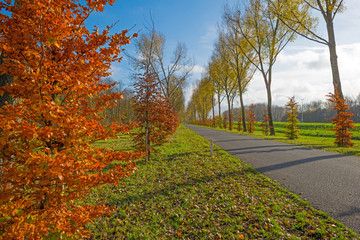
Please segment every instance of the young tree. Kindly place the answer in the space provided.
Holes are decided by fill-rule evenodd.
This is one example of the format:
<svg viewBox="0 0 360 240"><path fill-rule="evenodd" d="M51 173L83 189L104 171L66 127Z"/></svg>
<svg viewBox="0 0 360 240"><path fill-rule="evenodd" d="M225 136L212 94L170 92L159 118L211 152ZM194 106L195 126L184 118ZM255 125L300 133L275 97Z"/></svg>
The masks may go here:
<svg viewBox="0 0 360 240"><path fill-rule="evenodd" d="M267 112L267 111L265 108L264 110L262 122L260 126L264 135L268 136L269 132L269 118Z"/></svg>
<svg viewBox="0 0 360 240"><path fill-rule="evenodd" d="M242 116L242 112L239 112L238 121L237 129L239 132L243 130L244 130L242 126L242 121L243 123Z"/></svg>
<svg viewBox="0 0 360 240"><path fill-rule="evenodd" d="M353 116L353 113L346 112L349 108L344 99L340 97L340 96L339 92L338 92L335 87L335 94L331 93L327 95L330 102L334 104L331 108L337 110L337 115L331 119L332 123L335 124L335 128L332 130L335 131L336 138L335 143L337 146L344 147L351 147L355 144L351 141L351 137L352 133L348 130L356 127L353 125L353 121L349 119Z"/></svg>
<svg viewBox="0 0 360 240"><path fill-rule="evenodd" d="M298 121L299 122L297 118L297 112L299 105L295 100L295 99L294 95L293 97L289 98L289 101L286 106L286 112L288 116L287 119L288 123L286 126L286 130L285 134L290 140L297 139L299 136L299 131L300 131L297 126Z"/></svg>
<svg viewBox="0 0 360 240"><path fill-rule="evenodd" d="M249 133L253 133L255 130L256 118L256 114L254 112L254 108L257 106L253 104L251 104L248 111L247 112L247 125L248 131Z"/></svg>
<svg viewBox="0 0 360 240"><path fill-rule="evenodd" d="M93 219L109 212L111 208L104 205L77 205L76 201L85 198L92 188L108 183L118 184L119 180L127 176L137 168L131 160L137 154L128 152L119 152L103 149L96 149L91 145L95 140L109 138L119 132L127 132L130 127L113 125L107 127L102 125L99 113L112 105L111 100L121 98L121 93L101 94L112 87L101 80L109 76L112 61L121 61L120 53L122 45L129 44L130 39L127 35L127 30L110 36L108 28L101 32L96 29L90 31L85 28L84 21L94 11L103 11L105 4L112 4L113 0L96 1L89 0L82 4L74 0L39 0L35 1L17 0L21 7L14 6L11 1L1 1L0 6L0 27L1 31L0 52L6 57L0 67L0 72L13 77L13 82L0 88L0 95L7 93L17 102L3 106L0 110L0 125L2 129L0 136L0 167L1 171L0 188L0 230L1 238L14 239L37 239L50 235L58 239L75 235L87 236L83 226ZM111 163L113 167L107 171L102 170ZM90 106L88 98L93 98L94 106ZM113 164L116 160L123 164Z"/></svg>
<svg viewBox="0 0 360 240"><path fill-rule="evenodd" d="M224 115L223 124L223 128L226 129L227 129L227 127L228 115L226 114Z"/></svg>
<svg viewBox="0 0 360 240"><path fill-rule="evenodd" d="M179 124L177 113L169 102L167 98L163 97L159 88L158 83L154 74L145 73L144 76L140 76L135 84L134 108L136 116L136 120L139 125L139 130L134 133L135 136L133 140L137 149L145 153L146 161L150 160L151 149L153 149L152 144L160 144L164 142L167 136L175 132Z"/></svg>

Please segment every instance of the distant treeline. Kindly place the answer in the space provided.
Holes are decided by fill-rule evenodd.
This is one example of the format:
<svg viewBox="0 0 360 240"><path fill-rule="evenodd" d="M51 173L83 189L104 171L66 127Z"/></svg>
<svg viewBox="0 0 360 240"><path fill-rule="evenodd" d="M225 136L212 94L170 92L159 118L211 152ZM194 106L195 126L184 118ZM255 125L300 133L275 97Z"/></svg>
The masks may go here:
<svg viewBox="0 0 360 240"><path fill-rule="evenodd" d="M317 100L319 101L313 101L309 103L304 103L301 107L301 103L299 103L298 113L298 117L299 121L303 122L320 123L328 123L332 121L330 119L336 115L336 111L330 108L331 104L327 101ZM354 115L351 119L356 123L360 123L360 93L357 98L345 97L347 103L349 107L348 111L353 113ZM276 106L276 105L272 107L273 118L275 122L286 122L287 116L285 112L285 106ZM256 117L257 121L261 121L263 117L264 110L266 109L266 104L260 103L255 106L254 112L256 113ZM233 113L234 121L238 121L239 111L240 113L240 108L234 108ZM228 113L227 111L223 112L223 116ZM248 109L249 105L245 107Z"/></svg>

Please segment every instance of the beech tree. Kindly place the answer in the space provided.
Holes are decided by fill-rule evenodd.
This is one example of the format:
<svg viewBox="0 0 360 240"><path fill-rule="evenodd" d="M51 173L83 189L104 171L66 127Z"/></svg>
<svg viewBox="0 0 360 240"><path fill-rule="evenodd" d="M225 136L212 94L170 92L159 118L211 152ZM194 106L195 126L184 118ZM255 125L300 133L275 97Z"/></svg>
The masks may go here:
<svg viewBox="0 0 360 240"><path fill-rule="evenodd" d="M286 130L285 134L290 140L297 139L299 136L299 131L300 131L297 126L298 121L299 122L297 118L297 112L299 105L295 100L295 99L294 95L293 97L289 98L289 102L286 105L286 112L288 116L287 118L288 124L286 124Z"/></svg>
<svg viewBox="0 0 360 240"><path fill-rule="evenodd" d="M249 133L253 133L255 130L256 119L256 115L254 111L254 108L257 106L253 104L251 104L248 111L247 112L247 125L248 131Z"/></svg>
<svg viewBox="0 0 360 240"><path fill-rule="evenodd" d="M351 134L350 129L356 128L353 124L353 121L349 119L355 114L348 112L345 111L349 109L349 108L344 99L340 97L340 96L339 92L338 92L335 87L335 95L334 93L330 93L326 96L330 97L327 99L334 105L330 108L337 110L337 115L331 119L332 123L335 124L335 128L332 130L335 131L336 138L335 140L335 144L340 147L351 147L355 144L351 142L351 138L352 132Z"/></svg>
<svg viewBox="0 0 360 240"><path fill-rule="evenodd" d="M168 99L162 95L156 79L155 74L145 73L144 76L140 76L135 84L134 90L135 94L134 99L134 108L136 116L136 120L139 125L139 129L134 134L135 136L133 140L138 151L145 152L146 161L150 160L150 155L153 148L152 144L159 144L163 143L168 135L174 133L179 124L179 120L176 112L173 108Z"/></svg>
<svg viewBox="0 0 360 240"><path fill-rule="evenodd" d="M66 236L88 236L83 226L94 218L107 214L112 209L104 204L96 205L79 205L74 202L86 197L93 187L100 186L106 183L118 184L120 179L127 176L136 169L136 164L131 159L139 156L134 153L92 148L92 144L95 140L108 138L118 133L127 133L132 126L111 125L106 127L99 122L102 118L98 113L113 105L111 101L122 97L121 93L100 94L109 90L112 86L101 81L109 76L112 61L120 61L121 46L129 44L131 37L127 36L127 31L110 35L109 27L101 32L96 28L91 31L85 28L84 22L91 13L102 11L106 4L112 4L114 0L88 0L82 5L76 0L17 0L21 8L14 6L13 1L1 1L0 6L0 52L5 57L0 67L0 72L13 77L13 82L0 88L0 95L7 94L17 101L12 104L7 104L0 108L0 124L2 131L0 135L0 238L15 239L37 239L45 236L59 238ZM110 163L114 166L106 172L101 171ZM87 100L91 97L95 103L92 107ZM123 164L113 164L116 160Z"/></svg>
<svg viewBox="0 0 360 240"><path fill-rule="evenodd" d="M223 128L226 129L227 129L228 115L226 114L224 115L223 124Z"/></svg>
<svg viewBox="0 0 360 240"><path fill-rule="evenodd" d="M242 126L242 122L243 122L242 118L242 114L243 113L239 112L238 121L237 129L239 132L243 130L244 130Z"/></svg>
<svg viewBox="0 0 360 240"><path fill-rule="evenodd" d="M264 108L263 118L261 123L260 126L264 135L268 136L269 132L269 118L267 112L266 108L265 110Z"/></svg>

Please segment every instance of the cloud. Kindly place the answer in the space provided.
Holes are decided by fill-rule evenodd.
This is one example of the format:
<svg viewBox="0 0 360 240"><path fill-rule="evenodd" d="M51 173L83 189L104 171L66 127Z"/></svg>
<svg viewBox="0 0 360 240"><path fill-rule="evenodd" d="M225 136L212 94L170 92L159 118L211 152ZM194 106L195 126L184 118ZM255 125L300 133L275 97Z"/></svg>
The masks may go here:
<svg viewBox="0 0 360 240"><path fill-rule="evenodd" d="M214 25L212 25L207 28L205 35L201 36L200 39L200 40L202 47L207 49L212 50L214 45L214 43L218 36L218 31L216 26Z"/></svg>
<svg viewBox="0 0 360 240"><path fill-rule="evenodd" d="M201 74L205 72L206 70L206 68L199 65L194 65L193 70L192 68L192 73L195 74Z"/></svg>
<svg viewBox="0 0 360 240"><path fill-rule="evenodd" d="M272 99L273 105L284 106L288 101L288 97L294 96L298 102L308 103L312 101L320 100L325 101L328 93L333 91L332 76L328 50L325 45L324 47L308 47L304 48L300 47L286 49L282 52L274 66L272 80ZM360 42L356 43L340 45L337 48L338 60L343 92L345 96L356 97L360 92ZM245 105L249 105L253 103L267 103L267 97L264 80L259 72L256 72L248 87L248 89L243 98ZM191 83L185 91L186 101L190 100L191 94L194 87ZM227 110L227 105L223 102L221 105L222 111ZM238 96L234 102L235 108L239 106ZM203 68L198 66L199 73Z"/></svg>
<svg viewBox="0 0 360 240"><path fill-rule="evenodd" d="M326 100L326 95L333 90L331 69L328 50L327 47L307 48L303 50L300 49L288 51L285 50L279 57L274 67L272 87L272 99L274 105L284 105L288 101L288 97L295 96L298 102L303 99L304 103L316 100ZM346 45L339 45L337 48L339 68L343 91L344 95L355 97L360 93L360 42ZM267 98L264 81L259 73L256 73L249 85L248 90L245 94L244 99L246 104L263 102L267 102Z"/></svg>

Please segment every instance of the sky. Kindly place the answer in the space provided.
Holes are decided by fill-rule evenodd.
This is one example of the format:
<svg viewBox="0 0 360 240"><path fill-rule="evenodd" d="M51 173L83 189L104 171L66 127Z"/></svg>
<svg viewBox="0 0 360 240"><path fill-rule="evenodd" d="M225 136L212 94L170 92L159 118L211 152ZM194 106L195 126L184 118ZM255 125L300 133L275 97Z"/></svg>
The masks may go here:
<svg viewBox="0 0 360 240"><path fill-rule="evenodd" d="M185 92L186 101L189 100L195 83L200 80L202 72L207 65L214 48L214 44L218 35L218 27L221 22L224 4L235 5L239 0L133 0L129 1L119 0L111 6L107 5L104 12L94 14L87 20L86 25L90 27L97 25L100 29L117 22L112 31L119 32L125 29L129 29L131 34L146 32L146 27L149 26L150 14L153 18L156 30L164 35L166 39L166 54L170 56L179 41L186 44L188 56L194 59L195 67L189 79ZM279 56L274 66L272 89L273 105L285 105L289 97L295 96L298 102L308 103L317 100L325 100L328 93L333 90L331 70L328 50L327 46L323 45L299 37L296 41L289 43ZM357 97L360 93L360 0L345 0L346 11L337 15L334 20L340 74L344 96ZM264 82L260 74L256 73L251 81L247 91L244 96L244 101L247 106L253 103L266 103L267 99ZM124 56L122 63L112 65L113 79L122 82L123 86L130 86L132 82L131 77L132 69L128 59ZM324 21L320 19L318 32L323 36L327 35ZM127 52L134 54L134 43L124 47ZM235 107L239 104L235 99Z"/></svg>

